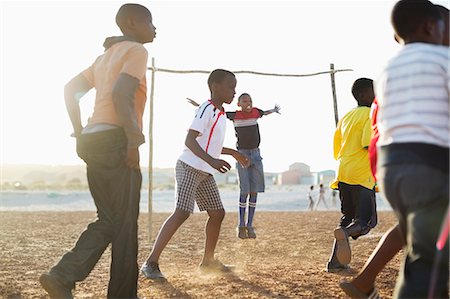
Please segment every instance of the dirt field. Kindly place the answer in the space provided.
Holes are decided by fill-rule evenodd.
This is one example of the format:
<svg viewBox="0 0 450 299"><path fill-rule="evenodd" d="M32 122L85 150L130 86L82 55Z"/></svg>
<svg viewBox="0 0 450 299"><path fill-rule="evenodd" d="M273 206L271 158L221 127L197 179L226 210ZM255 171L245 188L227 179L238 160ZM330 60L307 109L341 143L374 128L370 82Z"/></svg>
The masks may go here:
<svg viewBox="0 0 450 299"><path fill-rule="evenodd" d="M353 255L351 272L336 274L324 272L325 265L330 253L332 242L332 232L340 216L340 212L257 212L255 218L257 240L239 240L235 234L237 213L228 213L224 221L216 253L216 257L226 264L234 265L233 271L224 275L206 276L199 273L197 267L202 255L204 239L203 231L206 215L197 213L191 216L175 235L162 255L160 262L161 271L168 277L167 282L153 282L139 277L139 298L345 298L338 285L340 280L353 275L361 268L383 234L396 221L392 212L379 212L379 225L366 236L351 242ZM49 269L74 243L81 232L96 215L91 212L0 212L0 298L48 298L38 283L38 276ZM88 278L77 285L73 295L77 298L105 298L109 274L110 252L108 248ZM396 256L379 276L376 283L382 298L391 298L402 254ZM150 250L148 231L148 214L141 214L139 233L139 264L144 261ZM153 239L168 214L153 214Z"/></svg>

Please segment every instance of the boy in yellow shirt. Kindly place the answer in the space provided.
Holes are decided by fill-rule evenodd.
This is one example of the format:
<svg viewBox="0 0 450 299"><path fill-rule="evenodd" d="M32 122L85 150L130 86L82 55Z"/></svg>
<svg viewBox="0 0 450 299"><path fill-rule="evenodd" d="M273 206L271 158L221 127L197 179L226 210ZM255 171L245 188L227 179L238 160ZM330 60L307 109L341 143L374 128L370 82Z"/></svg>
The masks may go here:
<svg viewBox="0 0 450 299"><path fill-rule="evenodd" d="M360 78L355 81L352 87L352 93L359 105L346 114L338 123L334 137L334 158L339 161L339 166L336 179L329 185L333 189L338 189L341 202L341 209L342 215L339 226L334 231L335 238L331 255L327 265L327 272L333 272L348 268L351 258L351 250L348 238L350 236L354 239L366 234L375 226L377 222L375 196L375 180L372 175L368 155L368 147L371 137L370 107L374 99L373 80L366 78Z"/></svg>

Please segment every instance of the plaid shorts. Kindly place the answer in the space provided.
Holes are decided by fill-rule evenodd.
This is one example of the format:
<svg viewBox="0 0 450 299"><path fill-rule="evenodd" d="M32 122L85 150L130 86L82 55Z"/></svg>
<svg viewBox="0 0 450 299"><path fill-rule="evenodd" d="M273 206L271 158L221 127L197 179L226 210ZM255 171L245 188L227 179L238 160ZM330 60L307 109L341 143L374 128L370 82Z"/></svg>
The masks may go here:
<svg viewBox="0 0 450 299"><path fill-rule="evenodd" d="M196 202L200 211L217 210L223 210L224 208L220 198L219 190L215 181L213 175L194 168L183 162L178 159L176 166L176 208L188 212L193 213L194 209L194 202Z"/></svg>

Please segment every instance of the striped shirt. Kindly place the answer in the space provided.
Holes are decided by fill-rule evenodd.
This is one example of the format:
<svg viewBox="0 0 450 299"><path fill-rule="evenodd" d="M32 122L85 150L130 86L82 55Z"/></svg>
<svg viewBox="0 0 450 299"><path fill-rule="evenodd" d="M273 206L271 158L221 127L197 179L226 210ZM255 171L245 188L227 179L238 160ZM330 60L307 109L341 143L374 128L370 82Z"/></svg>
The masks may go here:
<svg viewBox="0 0 450 299"><path fill-rule="evenodd" d="M209 100L200 105L196 112L196 114L189 129L199 132L197 139L196 139L202 149L212 157L218 159L222 151L225 136L226 126L226 119L224 116L224 112L215 107L213 103ZM184 150L179 159L190 166L202 171L213 174L217 171L205 161L193 153L189 148L185 146Z"/></svg>
<svg viewBox="0 0 450 299"><path fill-rule="evenodd" d="M235 133L237 138L237 149L255 149L259 147L260 143L260 134L259 127L257 121L260 118L264 115L264 111L260 109L256 108L252 108L251 112L236 111L234 112L226 112L227 118L233 121L235 129Z"/></svg>
<svg viewBox="0 0 450 299"><path fill-rule="evenodd" d="M442 46L420 43L412 43L406 45L395 57L391 59L381 75L376 85L376 91L379 107L377 122L380 135L378 146L383 146L400 143L423 143L448 148L450 144L449 135L449 93L450 87L449 72L449 48Z"/></svg>

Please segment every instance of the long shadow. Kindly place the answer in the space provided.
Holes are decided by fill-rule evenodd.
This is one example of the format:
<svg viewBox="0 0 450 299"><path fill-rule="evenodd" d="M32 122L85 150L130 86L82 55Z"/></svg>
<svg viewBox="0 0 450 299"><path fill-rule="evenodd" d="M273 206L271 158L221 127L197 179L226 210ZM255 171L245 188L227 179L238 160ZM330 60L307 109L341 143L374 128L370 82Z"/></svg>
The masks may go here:
<svg viewBox="0 0 450 299"><path fill-rule="evenodd" d="M242 289L247 289L253 293L257 293L261 296L265 296L271 298L280 298L280 295L276 294L275 294L271 291L253 282L241 279L239 276L234 273L234 272L230 271L222 274L221 275L226 278L230 280L232 282L241 285Z"/></svg>

